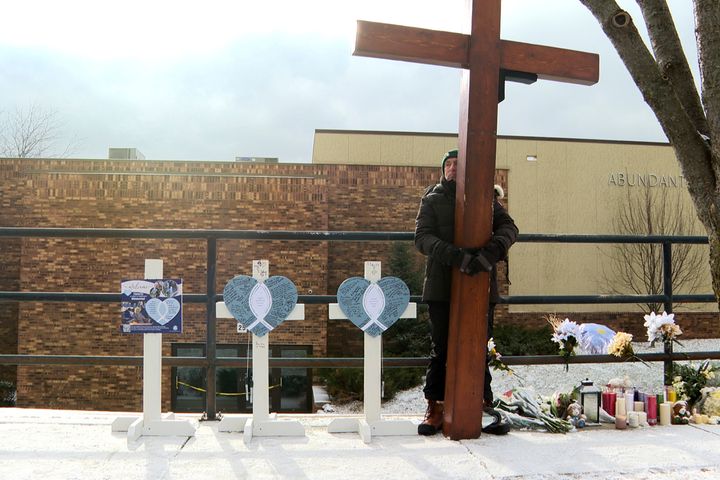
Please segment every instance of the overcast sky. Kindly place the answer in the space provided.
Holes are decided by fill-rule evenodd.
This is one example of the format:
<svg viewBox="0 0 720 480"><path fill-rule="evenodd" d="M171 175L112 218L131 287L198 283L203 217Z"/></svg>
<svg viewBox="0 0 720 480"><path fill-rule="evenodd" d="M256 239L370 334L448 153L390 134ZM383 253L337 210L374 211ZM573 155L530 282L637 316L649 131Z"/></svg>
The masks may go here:
<svg viewBox="0 0 720 480"><path fill-rule="evenodd" d="M203 2L144 0L104 1L11 0L0 2L3 20L0 35L0 110L11 111L34 103L57 114L66 143L75 137L73 158L107 158L107 147L136 147L149 159L232 160L237 156L270 156L285 162L310 162L314 129L378 130L457 133L460 71L450 68L352 56L356 20L361 19L451 31L465 30L465 0L207 0ZM509 83L499 110L498 135L513 135L652 141L667 141L656 121L594 17L576 0L503 0L502 38L600 53L600 83L592 87L541 81L529 86ZM691 1L670 0L670 6L693 69L697 71ZM619 2L642 24L634 1Z"/></svg>

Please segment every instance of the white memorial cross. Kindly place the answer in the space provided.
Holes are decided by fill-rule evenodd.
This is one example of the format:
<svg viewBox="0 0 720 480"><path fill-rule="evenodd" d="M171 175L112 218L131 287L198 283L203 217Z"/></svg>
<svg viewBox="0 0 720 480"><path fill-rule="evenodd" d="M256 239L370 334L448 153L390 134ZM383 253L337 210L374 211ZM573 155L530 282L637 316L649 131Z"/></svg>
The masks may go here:
<svg viewBox="0 0 720 480"><path fill-rule="evenodd" d="M252 352L253 364L253 383L252 398L253 410L252 417L224 415L219 424L218 431L228 432L239 431L244 433L244 442L249 443L253 436L260 437L283 436L305 436L304 428L300 422L292 420L277 420L275 413L269 414L269 332L265 335L259 336L252 334L253 344ZM253 277L259 282L269 279L269 262L265 260L253 260ZM304 320L304 304L297 304L285 320ZM216 302L216 317L221 318L234 318L223 302ZM243 332L244 330L238 321L238 332Z"/></svg>
<svg viewBox="0 0 720 480"><path fill-rule="evenodd" d="M129 416L122 416L115 419L111 425L111 432L126 432L129 440L136 440L141 436L193 436L197 428L197 424L188 420L175 419L172 411L161 416L162 368L162 333L143 333L144 350L143 355L143 413L141 417ZM163 279L163 259L145 259L145 279Z"/></svg>
<svg viewBox="0 0 720 480"><path fill-rule="evenodd" d="M340 418L333 420L327 428L330 433L358 432L365 443L370 443L372 436L396 436L417 435L417 424L407 420L385 420L381 419L382 371L382 335L372 336L364 332L364 419ZM381 262L367 261L365 265L365 279L371 282L377 282L381 277ZM338 304L329 304L329 319L347 319ZM400 318L416 318L417 305L410 302Z"/></svg>

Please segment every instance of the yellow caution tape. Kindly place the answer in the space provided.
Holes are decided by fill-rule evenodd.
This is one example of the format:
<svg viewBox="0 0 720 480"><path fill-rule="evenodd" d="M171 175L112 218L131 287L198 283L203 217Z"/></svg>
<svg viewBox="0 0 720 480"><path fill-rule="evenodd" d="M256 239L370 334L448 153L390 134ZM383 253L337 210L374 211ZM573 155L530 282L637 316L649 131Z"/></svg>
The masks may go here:
<svg viewBox="0 0 720 480"><path fill-rule="evenodd" d="M208 390L202 388L191 385L180 381L176 378L176 390L180 384L181 385L200 392L206 393ZM247 393L234 393L216 392L216 395L225 396L245 396ZM282 386L279 384L269 386L269 390Z"/></svg>

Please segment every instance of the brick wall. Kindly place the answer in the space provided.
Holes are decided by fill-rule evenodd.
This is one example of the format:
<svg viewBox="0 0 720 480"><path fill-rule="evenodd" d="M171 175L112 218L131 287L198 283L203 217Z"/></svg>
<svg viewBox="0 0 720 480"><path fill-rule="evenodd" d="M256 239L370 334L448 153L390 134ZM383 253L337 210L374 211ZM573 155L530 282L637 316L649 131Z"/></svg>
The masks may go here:
<svg viewBox="0 0 720 480"><path fill-rule="evenodd" d="M8 216L3 216L3 225L38 227L273 230L328 230L326 172L312 165L263 165L228 163L93 161L67 160L2 160L5 170L3 192L14 191L13 199L0 198L4 205L12 205ZM99 239L26 239L3 250L2 255L22 259L22 267L12 290L117 292L122 279L142 277L145 258L163 258L165 277L183 277L185 293L205 293L206 246L203 240ZM16 314L3 308L10 320L14 315L18 328L14 336L19 353L42 354L142 355L142 336L119 334L119 308L111 304L60 304L35 302L22 304ZM24 367L17 369L18 406L87 409L136 410L141 409L141 370L135 367ZM250 272L253 258L269 259L272 273L291 277L301 292L327 293L327 242L256 242L220 240L217 247L217 292L235 275ZM307 306L307 321L285 323L273 332L272 344L310 344L314 355L325 356L327 346L325 319L321 306ZM184 334L163 336L163 355L171 355L171 342L204 343L206 334L204 306L189 304L184 306ZM217 343L245 343L246 336L238 337L233 320L218 320ZM170 409L170 381L163 384L163 408ZM12 327L12 322L1 318L3 330ZM165 368L164 379L170 379L170 368Z"/></svg>
<svg viewBox="0 0 720 480"><path fill-rule="evenodd" d="M21 184L23 180L17 164L10 162L0 162L0 222L0 226L15 226L23 214L23 207L21 201L21 194L13 186ZM0 238L0 290L15 291L20 290L21 238ZM17 302L0 302L0 354L18 354L18 316L19 308ZM17 377L17 366L0 365L0 380L15 382Z"/></svg>

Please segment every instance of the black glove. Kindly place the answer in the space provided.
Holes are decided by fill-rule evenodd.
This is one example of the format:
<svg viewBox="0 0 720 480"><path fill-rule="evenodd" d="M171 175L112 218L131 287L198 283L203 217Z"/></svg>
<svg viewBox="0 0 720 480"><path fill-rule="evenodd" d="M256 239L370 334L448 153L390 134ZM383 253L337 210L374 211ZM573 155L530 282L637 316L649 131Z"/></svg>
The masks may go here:
<svg viewBox="0 0 720 480"><path fill-rule="evenodd" d="M477 253L482 254L483 257L493 266L501 260L505 258L504 249L495 242L491 240L488 244L478 250Z"/></svg>
<svg viewBox="0 0 720 480"><path fill-rule="evenodd" d="M483 254L481 249L470 257L467 262L463 262L460 268L461 272L472 276L482 271L490 272L492 270L493 266Z"/></svg>

